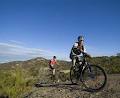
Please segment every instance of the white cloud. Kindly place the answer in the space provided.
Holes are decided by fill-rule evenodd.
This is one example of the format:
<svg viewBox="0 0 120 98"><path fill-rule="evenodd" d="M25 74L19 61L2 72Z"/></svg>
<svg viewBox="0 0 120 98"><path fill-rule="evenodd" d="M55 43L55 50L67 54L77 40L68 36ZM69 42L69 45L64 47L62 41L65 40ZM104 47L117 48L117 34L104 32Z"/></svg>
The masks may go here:
<svg viewBox="0 0 120 98"><path fill-rule="evenodd" d="M40 57L44 57L48 58L54 54L55 53L53 53L49 51L44 50L37 48L31 48L25 47L21 45L16 45L18 44L14 45L16 44L6 43L0 43L0 58L4 58L4 61L1 62L3 62L9 59L12 60L21 60L22 58L22 60L27 58Z"/></svg>
<svg viewBox="0 0 120 98"><path fill-rule="evenodd" d="M20 41L13 40L9 40L10 43L15 44L24 45L24 43Z"/></svg>
<svg viewBox="0 0 120 98"><path fill-rule="evenodd" d="M13 41L16 42L16 43L11 43L11 41L6 43L4 42L0 42L0 62L13 61L20 60L24 60L37 57L43 57L49 59L51 59L55 54L57 57L57 59L64 60L70 60L69 57L70 56L68 56L63 53L64 54L52 52L47 50L45 50L38 48L32 48L26 47L23 45L18 44L17 45L17 41ZM20 43L22 43L21 41Z"/></svg>
<svg viewBox="0 0 120 98"><path fill-rule="evenodd" d="M57 53L46 50L45 50L38 48L34 48L24 47L26 46L22 45L22 42L21 42L20 41L18 45L17 41L13 41L15 40L12 41L16 43L10 43L12 42L8 43L10 42L4 43L0 42L0 62L12 61L15 60L13 61L18 60L24 60L37 57L44 57L49 59L52 58L53 55L56 55L58 59L63 60L65 60L70 61L69 57L69 53L67 53L69 50L64 53L65 52L59 52ZM92 46L86 45L86 49L88 53L89 53L93 56L107 56L116 55L114 54L119 52L114 51L110 52L112 51L104 51L104 49L102 49L102 50ZM21 43L21 46L20 44Z"/></svg>

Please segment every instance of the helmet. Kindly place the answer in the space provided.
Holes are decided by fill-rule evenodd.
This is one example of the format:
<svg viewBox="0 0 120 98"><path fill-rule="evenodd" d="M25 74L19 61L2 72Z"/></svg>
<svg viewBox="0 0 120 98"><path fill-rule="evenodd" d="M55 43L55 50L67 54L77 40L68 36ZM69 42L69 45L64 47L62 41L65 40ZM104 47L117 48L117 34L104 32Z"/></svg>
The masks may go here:
<svg viewBox="0 0 120 98"><path fill-rule="evenodd" d="M56 59L56 56L54 56L52 57Z"/></svg>
<svg viewBox="0 0 120 98"><path fill-rule="evenodd" d="M78 36L78 41L83 41L84 40L83 36Z"/></svg>

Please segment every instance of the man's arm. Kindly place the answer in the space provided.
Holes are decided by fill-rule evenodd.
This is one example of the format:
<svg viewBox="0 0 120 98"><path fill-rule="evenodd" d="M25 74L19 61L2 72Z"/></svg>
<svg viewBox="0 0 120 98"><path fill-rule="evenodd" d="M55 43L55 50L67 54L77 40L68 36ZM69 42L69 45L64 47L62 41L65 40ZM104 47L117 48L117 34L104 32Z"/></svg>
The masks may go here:
<svg viewBox="0 0 120 98"><path fill-rule="evenodd" d="M84 50L84 46L78 46L77 49L81 52L86 52Z"/></svg>

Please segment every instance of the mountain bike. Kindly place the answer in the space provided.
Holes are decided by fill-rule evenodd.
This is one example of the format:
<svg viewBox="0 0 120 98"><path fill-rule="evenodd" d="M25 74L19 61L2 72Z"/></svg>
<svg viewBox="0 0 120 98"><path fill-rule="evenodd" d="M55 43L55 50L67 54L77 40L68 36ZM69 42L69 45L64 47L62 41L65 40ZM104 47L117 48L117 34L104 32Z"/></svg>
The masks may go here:
<svg viewBox="0 0 120 98"><path fill-rule="evenodd" d="M105 87L105 86L107 82L107 76L103 68L97 65L93 65L88 63L86 59L86 57L88 57L87 53L83 53L82 60L81 62L81 56L76 55L75 58L76 59L75 66L72 66L70 70L70 79L73 84L79 84L79 82L82 82L85 88L89 90L96 91L98 91Z"/></svg>

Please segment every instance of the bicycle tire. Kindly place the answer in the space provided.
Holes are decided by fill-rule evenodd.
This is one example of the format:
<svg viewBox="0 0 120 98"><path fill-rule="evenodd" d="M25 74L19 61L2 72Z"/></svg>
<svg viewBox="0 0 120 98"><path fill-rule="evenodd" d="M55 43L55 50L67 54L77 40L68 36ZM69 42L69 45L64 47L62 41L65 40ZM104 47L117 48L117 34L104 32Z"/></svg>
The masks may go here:
<svg viewBox="0 0 120 98"><path fill-rule="evenodd" d="M90 65L90 67L86 66L83 70L81 74L82 83L84 84L85 88L87 88L89 90L94 91L98 91L104 88L107 82L107 76L103 68L97 65ZM90 87L86 84L86 81L90 82L90 81L86 79L84 79L88 76L84 73L91 70L88 68L94 69L94 68L97 68L97 70L95 69L96 71L96 72L101 71L103 75L104 78L102 79L104 79L102 85L99 87L94 88ZM99 78L103 78L100 76L101 75L97 73L99 76ZM92 69L91 71L93 71ZM88 71L88 69L89 69L89 70ZM97 79L97 78L96 77L96 79Z"/></svg>

